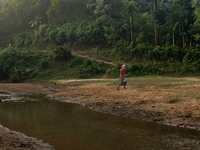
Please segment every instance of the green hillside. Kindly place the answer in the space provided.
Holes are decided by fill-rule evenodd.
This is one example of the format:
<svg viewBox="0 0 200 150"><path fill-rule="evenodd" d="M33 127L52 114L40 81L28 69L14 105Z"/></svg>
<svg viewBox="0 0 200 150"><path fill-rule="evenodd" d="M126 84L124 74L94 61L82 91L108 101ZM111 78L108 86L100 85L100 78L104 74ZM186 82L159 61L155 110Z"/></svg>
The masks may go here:
<svg viewBox="0 0 200 150"><path fill-rule="evenodd" d="M107 69L110 68L110 72L108 73L108 77L117 77L121 64L125 62L128 64L127 72L127 76L156 74L161 75L186 75L190 74L195 75L199 75L200 35L200 28L199 24L200 14L200 5L198 1L194 0L0 0L0 65L1 79L14 78L18 78L19 81L30 78L53 76L57 78L70 78L74 77L79 78L88 78L97 77L105 74ZM73 56L69 58L65 56L65 48L71 55L71 51L89 51L97 56L107 58L111 61L117 62L115 66L106 65L102 63L92 64L96 61L84 59L84 63ZM78 71L76 66L71 71L69 65L74 61L80 66ZM63 49L58 52L62 59L56 59L55 49ZM33 65L44 68L37 73L37 69L33 69ZM31 73L25 73L24 69L28 69L31 68ZM64 73L63 70L67 70L75 74ZM100 71L93 71L96 66ZM24 66L24 64L29 64L31 62L30 66ZM60 66L62 71L53 69L58 69ZM32 59L38 61L33 63ZM88 75L79 76L84 73ZM85 63L87 66L81 66Z"/></svg>

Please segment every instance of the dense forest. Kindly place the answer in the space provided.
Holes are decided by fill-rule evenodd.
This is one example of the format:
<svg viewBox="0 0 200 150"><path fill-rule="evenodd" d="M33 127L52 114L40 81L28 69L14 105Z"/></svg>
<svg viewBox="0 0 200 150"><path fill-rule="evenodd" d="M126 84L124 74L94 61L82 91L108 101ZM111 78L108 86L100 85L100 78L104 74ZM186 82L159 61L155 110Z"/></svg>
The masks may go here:
<svg viewBox="0 0 200 150"><path fill-rule="evenodd" d="M98 47L104 49L102 54L108 57L113 57L120 60L124 59L129 61L134 59L143 64L139 66L140 70L145 67L156 73L161 73L173 70L180 72L199 72L200 64L200 1L196 0L0 0L0 51L7 49L15 49L16 51L22 49L30 50L37 49L43 50L50 45L54 47L59 46L69 47L78 46L82 48L87 47ZM134 68L139 68L132 64L131 70L134 72ZM5 48L9 46L13 48ZM152 71L145 71L149 73ZM3 57L3 53L0 56ZM156 65L156 71L154 70Z"/></svg>
<svg viewBox="0 0 200 150"><path fill-rule="evenodd" d="M163 46L167 43L181 47L193 47L199 45L199 32L200 34L199 23L200 16L199 9L199 1L195 0L114 0L0 0L0 46L2 47L12 43L17 47L42 46L51 43L61 44L66 43L73 43L87 45L107 45L113 47L117 45L128 45L131 49L141 43L147 43L156 46Z"/></svg>

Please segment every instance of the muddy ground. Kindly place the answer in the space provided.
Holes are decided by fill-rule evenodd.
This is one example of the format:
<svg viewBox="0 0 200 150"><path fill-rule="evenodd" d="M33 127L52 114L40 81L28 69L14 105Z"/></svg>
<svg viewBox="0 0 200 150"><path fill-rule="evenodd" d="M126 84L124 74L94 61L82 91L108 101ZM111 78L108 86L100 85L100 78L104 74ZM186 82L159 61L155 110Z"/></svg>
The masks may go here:
<svg viewBox="0 0 200 150"><path fill-rule="evenodd" d="M112 86L105 83L96 83L79 86L66 86L69 81L59 81L55 83L28 83L10 84L0 83L0 90L18 93L42 94L46 94L49 98L61 101L76 103L83 105L89 108L100 112L122 116L160 123L169 125L174 126L194 129L199 131L200 127L200 100L198 96L197 96L200 92L200 85L195 84L192 88L183 88L179 86L170 88L160 88L152 86L148 86L141 88L137 88L134 86L127 86L127 89L123 89L121 86L119 91L116 86ZM14 138L3 138L7 136L0 135L0 149L6 147L1 144L1 140L7 143L7 147L12 149L16 148L20 149L20 147L15 146L14 148L12 142ZM0 133L5 132L4 128L0 128ZM188 78L184 80L196 80L200 81L199 79L192 79ZM18 138L18 143L23 143L20 138ZM28 149L35 149L29 145Z"/></svg>

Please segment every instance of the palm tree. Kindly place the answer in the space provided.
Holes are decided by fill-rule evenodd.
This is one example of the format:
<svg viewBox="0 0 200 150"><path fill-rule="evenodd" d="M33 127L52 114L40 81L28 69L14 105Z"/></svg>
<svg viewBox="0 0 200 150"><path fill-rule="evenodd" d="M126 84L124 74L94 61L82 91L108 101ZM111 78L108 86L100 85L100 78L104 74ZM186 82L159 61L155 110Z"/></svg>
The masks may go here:
<svg viewBox="0 0 200 150"><path fill-rule="evenodd" d="M40 21L42 17L39 16L41 15L39 15L34 18L36 19L31 21L28 23L32 26L30 27L35 27L33 26L38 27L41 23L41 21Z"/></svg>
<svg viewBox="0 0 200 150"><path fill-rule="evenodd" d="M196 17L196 23L199 24L200 22L200 1L198 0L193 0L192 3L192 5L195 9L194 13Z"/></svg>

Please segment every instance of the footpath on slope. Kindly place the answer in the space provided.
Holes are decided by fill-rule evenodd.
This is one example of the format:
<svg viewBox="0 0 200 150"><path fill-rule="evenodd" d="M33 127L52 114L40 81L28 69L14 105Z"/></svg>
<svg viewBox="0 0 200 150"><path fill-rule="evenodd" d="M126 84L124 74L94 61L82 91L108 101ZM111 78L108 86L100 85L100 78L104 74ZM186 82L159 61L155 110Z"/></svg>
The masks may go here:
<svg viewBox="0 0 200 150"><path fill-rule="evenodd" d="M110 65L115 65L116 63L109 61L104 60L96 59L93 57L85 55L83 55L83 52L79 52L75 51L77 52L73 51L70 53L75 56L86 58L92 60L94 59L99 62L103 62Z"/></svg>
<svg viewBox="0 0 200 150"><path fill-rule="evenodd" d="M80 51L72 51L71 54L78 57L86 58L92 60L96 60L98 62L105 62L103 63L108 64L113 66L118 62L116 62L109 60L104 60L107 59L103 57L102 59L96 58L96 54L95 54L91 52L88 54L84 53L86 52ZM104 76L101 78L105 79L108 75L108 74L111 69L110 67L106 72ZM128 65L128 63L124 63L122 64Z"/></svg>

